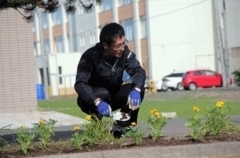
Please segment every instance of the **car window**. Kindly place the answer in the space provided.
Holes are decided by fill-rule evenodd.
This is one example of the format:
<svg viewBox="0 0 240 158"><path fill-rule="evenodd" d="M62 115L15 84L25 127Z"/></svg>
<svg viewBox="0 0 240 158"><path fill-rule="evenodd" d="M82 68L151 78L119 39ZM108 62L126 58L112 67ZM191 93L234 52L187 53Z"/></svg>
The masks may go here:
<svg viewBox="0 0 240 158"><path fill-rule="evenodd" d="M187 73L184 73L182 77L184 77L190 74L190 72L185 72Z"/></svg>
<svg viewBox="0 0 240 158"><path fill-rule="evenodd" d="M205 71L206 76L215 76L216 73L212 71L206 70L208 71Z"/></svg>
<svg viewBox="0 0 240 158"><path fill-rule="evenodd" d="M199 70L200 71L194 71L194 76L200 76L204 74L203 72Z"/></svg>
<svg viewBox="0 0 240 158"><path fill-rule="evenodd" d="M166 77L172 77L173 74L168 74L170 75L163 76Z"/></svg>
<svg viewBox="0 0 240 158"><path fill-rule="evenodd" d="M176 75L175 73L176 77L182 77L184 73L176 73Z"/></svg>
<svg viewBox="0 0 240 158"><path fill-rule="evenodd" d="M170 74L164 77L182 77L184 73L174 73Z"/></svg>

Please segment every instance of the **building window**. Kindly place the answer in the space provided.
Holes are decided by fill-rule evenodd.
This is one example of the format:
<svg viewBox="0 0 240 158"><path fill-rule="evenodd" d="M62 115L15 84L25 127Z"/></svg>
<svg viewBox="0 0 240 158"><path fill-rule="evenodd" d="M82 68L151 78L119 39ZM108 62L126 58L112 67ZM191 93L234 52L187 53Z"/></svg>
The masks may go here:
<svg viewBox="0 0 240 158"><path fill-rule="evenodd" d="M43 13L42 11L41 15L42 25L43 30L44 29L48 28L48 20L47 13Z"/></svg>
<svg viewBox="0 0 240 158"><path fill-rule="evenodd" d="M64 52L64 45L62 36L57 37L55 38L56 46L57 50L55 51L60 52Z"/></svg>
<svg viewBox="0 0 240 158"><path fill-rule="evenodd" d="M62 12L62 8L60 7L55 11L54 16L54 25L57 25L62 24L63 20Z"/></svg>
<svg viewBox="0 0 240 158"><path fill-rule="evenodd" d="M91 32L89 37L90 39L90 44L93 44L93 37Z"/></svg>
<svg viewBox="0 0 240 158"><path fill-rule="evenodd" d="M128 20L121 21L120 24L124 27L126 39L130 41L134 40L134 24L133 19L126 19Z"/></svg>
<svg viewBox="0 0 240 158"><path fill-rule="evenodd" d="M85 45L85 36L84 35L80 36L80 40L79 38L80 43L80 47L86 46Z"/></svg>
<svg viewBox="0 0 240 158"><path fill-rule="evenodd" d="M95 44L96 43L95 34L93 31L91 34L90 32L90 44Z"/></svg>
<svg viewBox="0 0 240 158"><path fill-rule="evenodd" d="M119 0L119 4L121 5L125 5L129 4L133 2L132 0Z"/></svg>
<svg viewBox="0 0 240 158"><path fill-rule="evenodd" d="M49 54L50 52L50 44L48 39L45 39L44 42L44 52L45 54Z"/></svg>
<svg viewBox="0 0 240 158"><path fill-rule="evenodd" d="M81 4L80 4L78 8L78 10L77 10L79 15L84 14L84 9Z"/></svg>
<svg viewBox="0 0 240 158"><path fill-rule="evenodd" d="M101 6L101 11L105 11L113 9L112 8L113 3L112 0L106 0L108 1L103 1L103 4Z"/></svg>
<svg viewBox="0 0 240 158"><path fill-rule="evenodd" d="M146 16L144 15L142 16L140 16L141 30L141 38L145 38L147 35L147 31L146 20Z"/></svg>
<svg viewBox="0 0 240 158"><path fill-rule="evenodd" d="M62 74L62 67L60 65L58 68L59 80L59 84L62 84L63 82L63 80L61 76Z"/></svg>
<svg viewBox="0 0 240 158"><path fill-rule="evenodd" d="M38 43L34 42L33 50L34 52L34 56L37 56L38 54L37 48L37 44Z"/></svg>

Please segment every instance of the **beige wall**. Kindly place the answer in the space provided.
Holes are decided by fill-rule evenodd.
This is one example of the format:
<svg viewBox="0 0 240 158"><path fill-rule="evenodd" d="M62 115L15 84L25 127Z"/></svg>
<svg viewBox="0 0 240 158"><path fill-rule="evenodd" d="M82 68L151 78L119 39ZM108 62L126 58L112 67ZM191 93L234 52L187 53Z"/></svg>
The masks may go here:
<svg viewBox="0 0 240 158"><path fill-rule="evenodd" d="M128 45L129 49L133 52L136 53L135 50L135 42L133 41L129 41L127 45Z"/></svg>
<svg viewBox="0 0 240 158"><path fill-rule="evenodd" d="M138 2L139 8L139 16L145 15L146 13L146 5L145 7L146 3L145 5L145 0L141 0Z"/></svg>
<svg viewBox="0 0 240 158"><path fill-rule="evenodd" d="M99 26L103 26L107 24L112 22L113 18L113 15L112 10L107 10L109 11L104 11L99 13L98 15L99 19Z"/></svg>
<svg viewBox="0 0 240 158"><path fill-rule="evenodd" d="M9 10L7 11L2 11L0 14L0 88L0 113L13 112L23 112L32 111L37 109L36 92L34 68L33 43L32 24L29 24L24 21L19 13L13 10Z"/></svg>
<svg viewBox="0 0 240 158"><path fill-rule="evenodd" d="M122 21L128 19L133 18L133 8L132 4L127 4L129 5L124 5L119 7L118 10L118 17L119 21Z"/></svg>

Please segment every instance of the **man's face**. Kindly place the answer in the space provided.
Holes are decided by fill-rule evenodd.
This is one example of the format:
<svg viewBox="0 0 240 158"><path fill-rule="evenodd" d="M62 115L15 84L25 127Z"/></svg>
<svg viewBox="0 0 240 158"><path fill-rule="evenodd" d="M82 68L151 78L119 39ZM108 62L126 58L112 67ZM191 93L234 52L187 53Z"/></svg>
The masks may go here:
<svg viewBox="0 0 240 158"><path fill-rule="evenodd" d="M105 42L103 45L105 49L108 54L108 55L113 56L117 58L120 58L122 55L124 51L124 48L127 42L127 41L123 35L121 38L119 37L114 38L114 40L112 44L108 45Z"/></svg>

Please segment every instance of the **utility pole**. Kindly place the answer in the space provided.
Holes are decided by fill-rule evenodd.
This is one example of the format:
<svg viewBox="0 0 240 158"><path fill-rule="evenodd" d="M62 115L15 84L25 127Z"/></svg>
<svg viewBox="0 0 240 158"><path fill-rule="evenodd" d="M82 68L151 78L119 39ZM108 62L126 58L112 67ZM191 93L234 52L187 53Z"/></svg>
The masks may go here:
<svg viewBox="0 0 240 158"><path fill-rule="evenodd" d="M224 54L225 66L226 76L227 82L227 86L229 86L229 82L228 81L230 74L229 70L230 71L229 55L228 42L227 26L226 13L226 5L225 0L223 0L223 23L224 29L223 27L224 33Z"/></svg>
<svg viewBox="0 0 240 158"><path fill-rule="evenodd" d="M39 28L40 44L42 57L43 73L44 90L45 94L45 99L48 100L49 100L48 87L48 80L46 67L45 52L43 42L44 41L43 38L44 40L43 35L43 31L42 24L41 13L40 11L36 12L38 13L39 19Z"/></svg>
<svg viewBox="0 0 240 158"><path fill-rule="evenodd" d="M223 87L227 87L227 78L226 65L223 47L223 41L222 37L221 26L219 20L219 14L217 4L217 0L213 0L214 10L215 18L215 22L217 30L217 35L218 51L217 49L218 53L218 62L222 73L222 77L223 83L222 82Z"/></svg>

